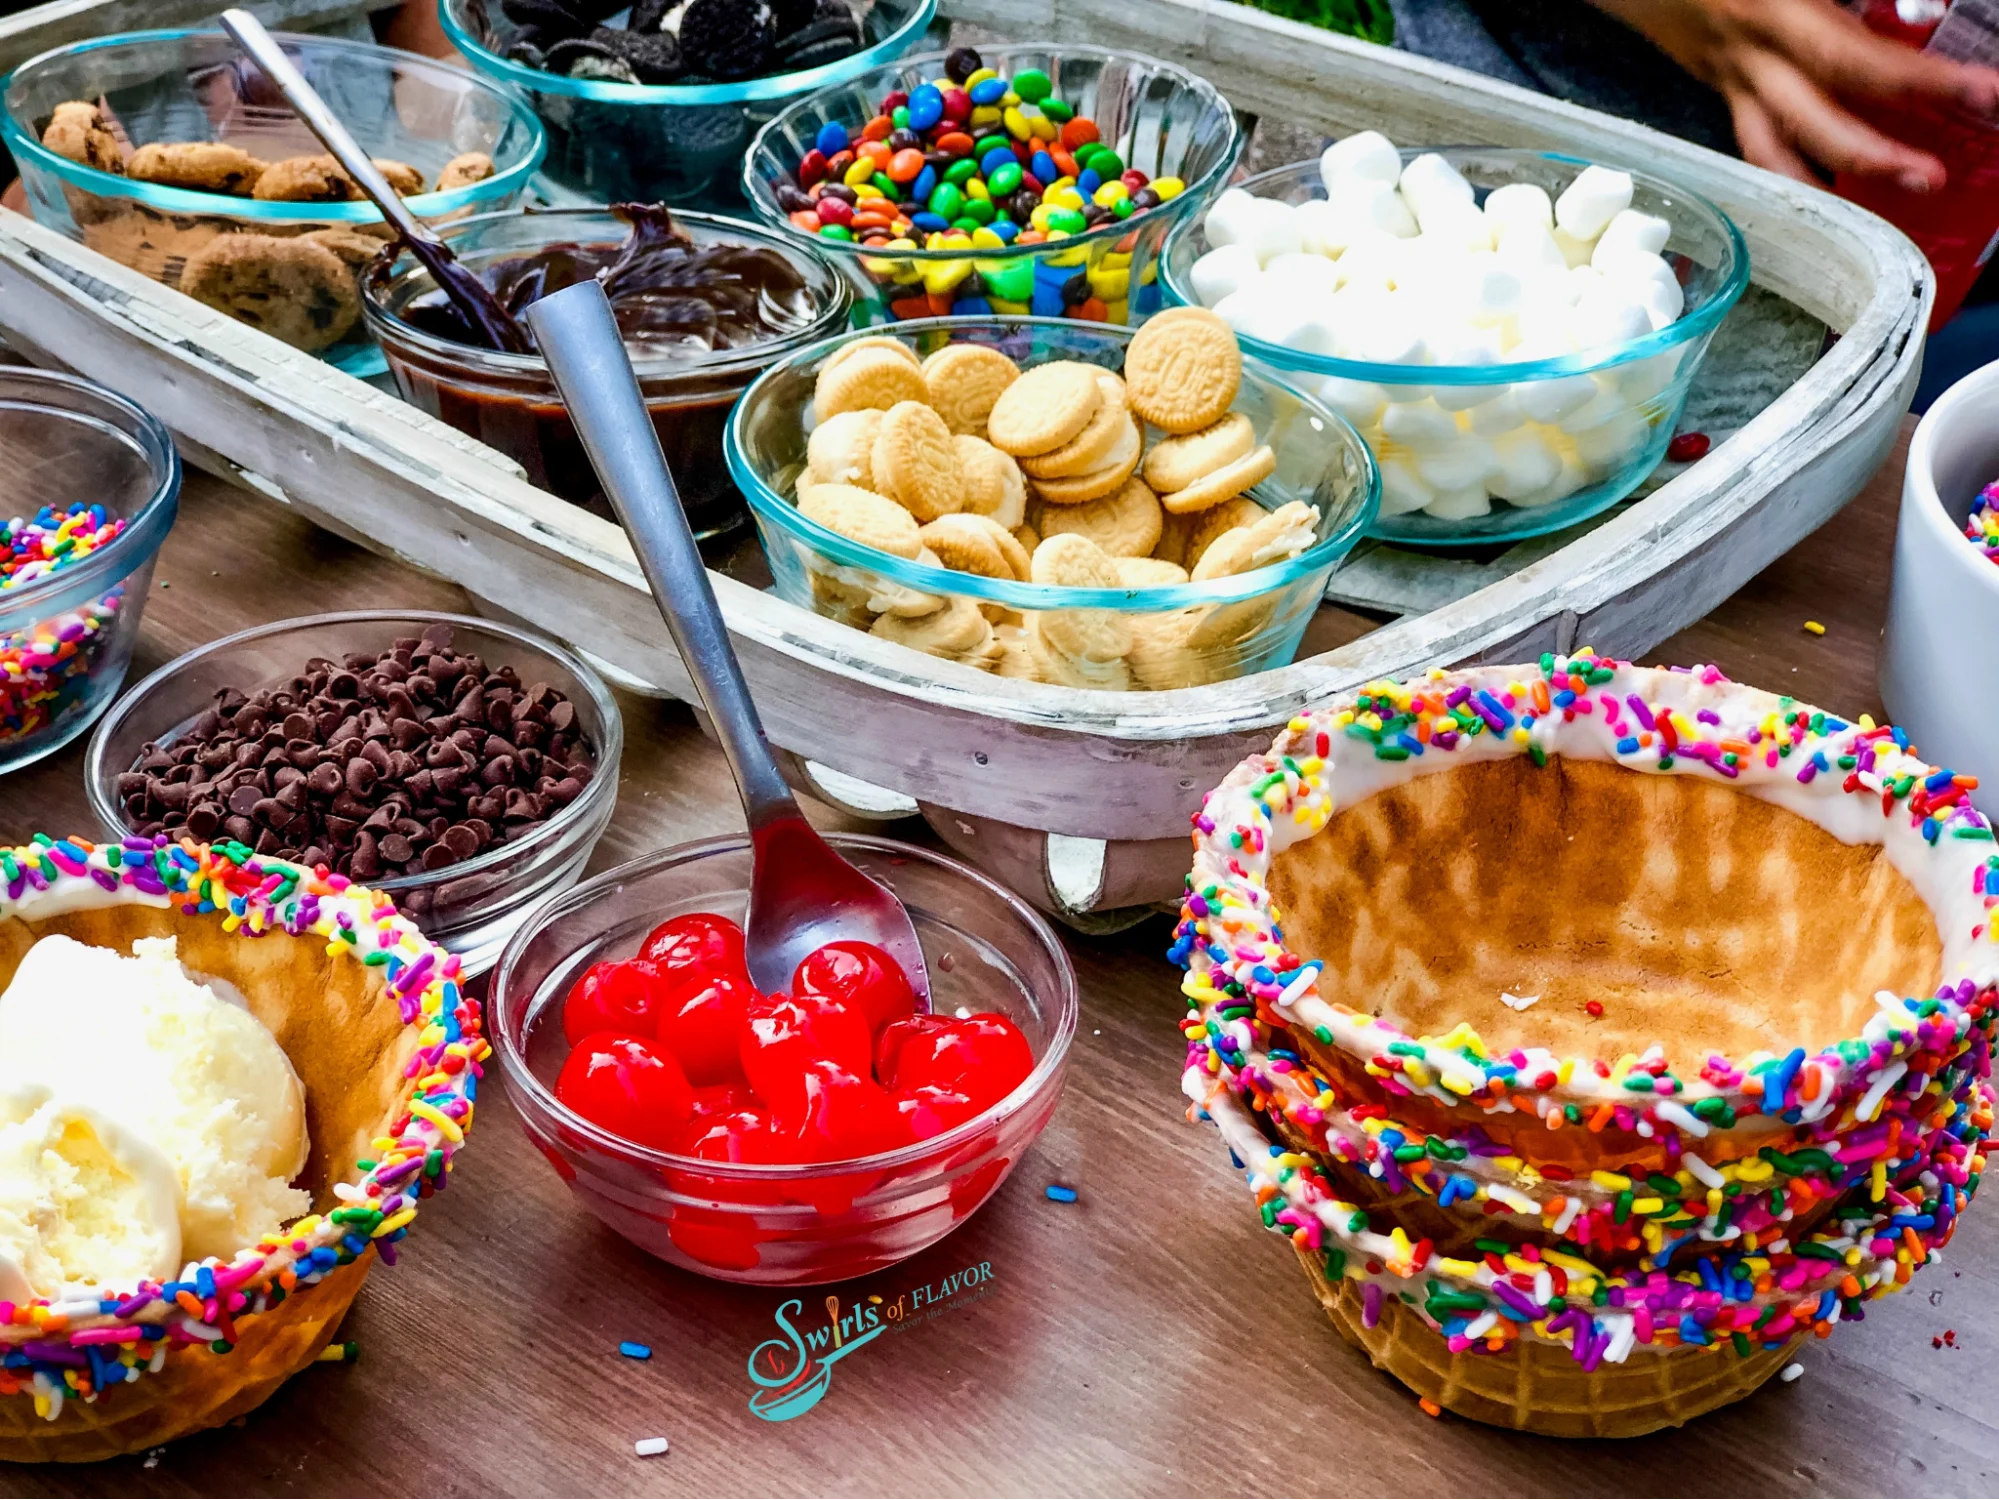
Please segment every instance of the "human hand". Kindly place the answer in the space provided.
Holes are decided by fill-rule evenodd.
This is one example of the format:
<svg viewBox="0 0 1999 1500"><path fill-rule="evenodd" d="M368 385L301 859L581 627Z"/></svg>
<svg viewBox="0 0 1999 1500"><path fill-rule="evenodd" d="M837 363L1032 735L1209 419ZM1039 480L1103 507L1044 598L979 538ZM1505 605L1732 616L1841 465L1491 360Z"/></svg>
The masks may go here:
<svg viewBox="0 0 1999 1500"><path fill-rule="evenodd" d="M1743 156L1754 164L1812 183L1823 181L1813 164L1827 171L1891 178L1908 191L1929 192L1943 187L1946 169L1936 156L1884 134L1849 111L1841 99L1928 102L1958 109L1980 119L1999 120L1999 71L1957 63L1878 36L1832 0L1594 0L1598 7L1639 31L1690 72L1718 90L1727 101Z"/></svg>

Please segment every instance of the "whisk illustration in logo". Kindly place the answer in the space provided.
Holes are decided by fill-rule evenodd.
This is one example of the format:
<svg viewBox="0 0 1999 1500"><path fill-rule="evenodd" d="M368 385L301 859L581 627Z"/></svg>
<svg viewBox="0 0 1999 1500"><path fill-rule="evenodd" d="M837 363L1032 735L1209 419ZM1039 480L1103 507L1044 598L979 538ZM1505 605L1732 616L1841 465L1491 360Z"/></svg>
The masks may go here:
<svg viewBox="0 0 1999 1500"><path fill-rule="evenodd" d="M899 1324L907 1328L926 1307L930 1317L947 1307L977 1299L993 1275L990 1262L983 1262L929 1285L900 1293L887 1306L880 1295L872 1295L843 1313L838 1295L825 1296L826 1324L801 1330L796 1321L803 1314L803 1299L793 1298L780 1305L773 1316L781 1336L763 1341L750 1353L746 1373L758 1388L748 1399L749 1410L758 1417L772 1422L792 1420L815 1407L828 1391L833 1365ZM981 1290L971 1298L961 1295L976 1287Z"/></svg>

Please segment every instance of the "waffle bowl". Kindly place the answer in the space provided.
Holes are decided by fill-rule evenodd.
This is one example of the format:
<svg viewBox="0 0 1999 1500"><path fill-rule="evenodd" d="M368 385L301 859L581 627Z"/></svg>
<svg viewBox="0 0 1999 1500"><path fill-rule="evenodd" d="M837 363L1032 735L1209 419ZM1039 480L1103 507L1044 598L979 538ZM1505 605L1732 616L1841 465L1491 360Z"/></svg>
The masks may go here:
<svg viewBox="0 0 1999 1500"><path fill-rule="evenodd" d="M377 1260L392 1264L419 1201L440 1189L470 1121L478 1061L486 1055L477 1006L458 992L456 960L431 944L377 894L235 846L173 846L135 838L120 845L40 840L0 855L0 986L38 938L57 933L123 953L140 937L173 936L188 972L233 985L290 1058L304 1088L310 1157L296 1184L311 1193L313 1213L223 1263L213 1259L185 1268L175 1283L143 1283L123 1294L0 1306L0 1460L84 1462L142 1450L244 1416L321 1353Z"/></svg>
<svg viewBox="0 0 1999 1500"><path fill-rule="evenodd" d="M1999 844L1966 797L1976 780L1923 764L1898 731L1840 719L1727 681L1718 672L1641 670L1586 654L1370 686L1288 726L1271 753L1244 762L1204 804L1175 956L1188 966L1188 1093L1248 1171L1265 1219L1314 1262L1334 1324L1428 1402L1478 1419L1556 1435L1628 1435L1676 1423L1753 1390L1791 1345L1902 1285L1952 1233L1984 1163L1999 952L1986 912L1999 904Z"/></svg>

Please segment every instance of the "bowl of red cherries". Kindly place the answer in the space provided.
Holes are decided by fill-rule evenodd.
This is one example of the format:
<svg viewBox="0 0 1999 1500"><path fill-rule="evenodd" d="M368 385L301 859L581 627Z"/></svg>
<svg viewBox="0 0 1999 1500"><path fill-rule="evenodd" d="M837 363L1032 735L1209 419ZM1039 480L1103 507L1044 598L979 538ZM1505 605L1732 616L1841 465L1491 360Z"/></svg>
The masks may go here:
<svg viewBox="0 0 1999 1500"><path fill-rule="evenodd" d="M876 1272L933 1244L990 1198L1049 1121L1060 1091L1077 1015L1075 972L1049 924L1010 893L955 859L872 836L831 834L827 840L907 906L923 948L932 991L926 1007L892 957L870 944L833 936L801 962L784 992L759 992L744 967L741 925L750 885L750 843L740 834L686 845L615 868L545 904L514 935L495 973L488 1026L527 1134L591 1213L629 1240L672 1263L720 1279L770 1285L812 1285Z"/></svg>

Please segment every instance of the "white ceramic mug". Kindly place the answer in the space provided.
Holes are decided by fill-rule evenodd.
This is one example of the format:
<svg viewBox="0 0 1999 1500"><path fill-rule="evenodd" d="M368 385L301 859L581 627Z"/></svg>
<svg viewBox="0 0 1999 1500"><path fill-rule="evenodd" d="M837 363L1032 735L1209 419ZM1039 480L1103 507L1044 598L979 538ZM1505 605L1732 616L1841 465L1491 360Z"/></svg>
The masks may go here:
<svg viewBox="0 0 1999 1500"><path fill-rule="evenodd" d="M1993 642L1999 642L1999 569L1963 533L1968 513L1981 488L1999 478L1999 362L1985 366L1949 388L1921 419L1911 443L1905 479L1879 685L1890 719L1905 729L1925 760L1981 778L1980 807L1999 807L1999 687L1989 674Z"/></svg>

